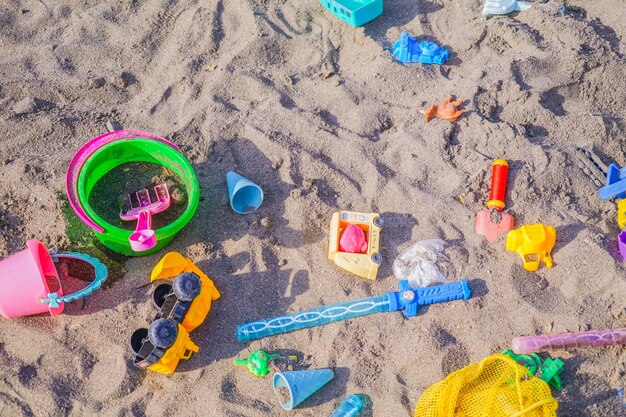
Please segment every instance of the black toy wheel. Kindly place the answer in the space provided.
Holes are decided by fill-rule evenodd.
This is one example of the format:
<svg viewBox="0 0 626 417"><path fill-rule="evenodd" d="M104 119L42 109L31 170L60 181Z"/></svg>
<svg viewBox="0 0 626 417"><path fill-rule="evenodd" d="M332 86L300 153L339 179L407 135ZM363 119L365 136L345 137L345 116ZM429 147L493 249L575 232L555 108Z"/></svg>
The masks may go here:
<svg viewBox="0 0 626 417"><path fill-rule="evenodd" d="M384 225L384 221L381 217L377 217L373 219L373 224L378 227L382 227Z"/></svg>
<svg viewBox="0 0 626 417"><path fill-rule="evenodd" d="M163 306L166 297L171 290L172 289L172 285L164 283L157 286L154 290L152 296L152 302L155 307L159 309Z"/></svg>
<svg viewBox="0 0 626 417"><path fill-rule="evenodd" d="M143 340L148 336L148 329L142 328L135 331L131 336L129 340L129 346L134 355L138 355L141 349L143 344Z"/></svg>
<svg viewBox="0 0 626 417"><path fill-rule="evenodd" d="M199 278L196 274L192 273L183 273L178 276L174 281L173 286L173 291L177 298L182 301L191 301L200 294L201 286L201 282Z"/></svg>
<svg viewBox="0 0 626 417"><path fill-rule="evenodd" d="M156 347L165 349L173 345L177 337L178 330L176 322L168 319L159 319L152 322L148 330L148 337L151 343Z"/></svg>
<svg viewBox="0 0 626 417"><path fill-rule="evenodd" d="M373 262L377 264L378 264L382 263L383 259L382 255L380 253L376 253L371 256L372 263Z"/></svg>

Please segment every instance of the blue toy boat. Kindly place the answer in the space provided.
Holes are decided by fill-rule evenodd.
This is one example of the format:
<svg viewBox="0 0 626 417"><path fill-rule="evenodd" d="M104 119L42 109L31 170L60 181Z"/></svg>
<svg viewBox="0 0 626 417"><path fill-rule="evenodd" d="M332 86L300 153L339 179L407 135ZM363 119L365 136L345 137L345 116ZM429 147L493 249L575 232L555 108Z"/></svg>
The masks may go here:
<svg viewBox="0 0 626 417"><path fill-rule="evenodd" d="M399 40L394 43L394 48L393 53L397 60L404 63L415 63L417 62L427 64L443 64L448 58L448 51L434 43L426 41L418 43L417 38L409 37L408 32L402 32Z"/></svg>
<svg viewBox="0 0 626 417"><path fill-rule="evenodd" d="M360 26L372 20L382 14L383 10L383 0L320 0L321 4L329 11L338 18L355 27Z"/></svg>

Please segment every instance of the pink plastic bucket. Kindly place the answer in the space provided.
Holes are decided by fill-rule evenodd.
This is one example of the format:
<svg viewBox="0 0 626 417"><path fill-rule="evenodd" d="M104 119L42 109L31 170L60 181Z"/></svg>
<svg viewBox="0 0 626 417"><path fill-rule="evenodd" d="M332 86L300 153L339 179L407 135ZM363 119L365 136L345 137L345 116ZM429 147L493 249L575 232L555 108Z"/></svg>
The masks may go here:
<svg viewBox="0 0 626 417"><path fill-rule="evenodd" d="M49 312L53 317L63 313L64 303L55 308L41 301L52 292L57 292L59 296L63 295L57 270L47 248L40 241L30 239L27 243L27 248L0 261L0 314L6 318L12 318L38 314Z"/></svg>

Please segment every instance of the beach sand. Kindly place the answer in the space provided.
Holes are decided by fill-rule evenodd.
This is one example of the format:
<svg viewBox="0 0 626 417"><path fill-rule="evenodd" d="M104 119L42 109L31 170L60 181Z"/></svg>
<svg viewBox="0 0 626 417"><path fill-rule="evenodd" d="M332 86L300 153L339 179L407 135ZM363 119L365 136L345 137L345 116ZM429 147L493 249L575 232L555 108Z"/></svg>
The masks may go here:
<svg viewBox="0 0 626 417"><path fill-rule="evenodd" d="M357 30L336 19L315 0L193 0L97 1L8 0L0 6L0 256L22 250L29 238L64 251L93 240L91 233L70 231L66 219L76 219L63 202L65 173L70 158L83 143L105 131L107 120L117 120L124 128L145 130L172 139L192 162L202 187L198 214L166 250L175 250L194 260L214 281L221 294L205 323L191 335L201 350L169 376L133 368L127 337L154 317L148 274L163 253L134 259L111 257L119 268L105 288L57 316L0 320L0 414L4 416L327 416L350 392L369 395L374 417L410 416L423 390L451 372L508 347L513 336L626 326L626 269L617 249L616 201L600 201L597 183L580 169L578 146L592 147L605 162L625 165L626 80L626 6L618 0L567 1L568 11L560 13L561 1L539 1L527 12L485 20L481 15L482 0L386 0L384 15ZM406 319L399 313L374 315L247 343L234 339L237 324L329 303L386 293L397 288L390 266L398 253L416 240L444 238L456 271L448 280L469 279L472 299L425 307L416 318ZM626 386L626 349L615 347L550 353L565 360L563 391L552 390L559 403L558 416L626 416L616 390ZM505 157L510 163L508 207L518 225L540 223L557 227L554 267L526 273L518 255L504 250L504 236L491 245L473 231L475 215L487 202L492 160ZM379 212L386 222L381 235L382 264L376 281L367 281L336 268L326 258L330 215L340 210ZM298 369L334 368L336 378L293 412L281 410L269 378L257 378L231 362L259 348L299 355ZM444 45L451 57L444 66L395 63L390 50L402 31ZM266 200L256 213L243 217L230 210L224 177L232 169L262 185ZM454 124L438 119L426 124L420 111L451 94L462 100L468 112Z"/></svg>

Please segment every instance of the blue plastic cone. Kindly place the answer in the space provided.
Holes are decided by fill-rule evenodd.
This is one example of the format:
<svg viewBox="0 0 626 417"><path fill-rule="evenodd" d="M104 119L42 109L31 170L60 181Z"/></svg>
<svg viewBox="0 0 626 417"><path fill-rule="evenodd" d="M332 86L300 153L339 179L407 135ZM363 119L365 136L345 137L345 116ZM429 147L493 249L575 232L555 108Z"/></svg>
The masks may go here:
<svg viewBox="0 0 626 417"><path fill-rule="evenodd" d="M244 177L232 171L229 171L226 176L229 196L231 208L238 214L248 214L256 210L261 204L264 198L262 189L258 185Z"/></svg>
<svg viewBox="0 0 626 417"><path fill-rule="evenodd" d="M276 394L279 388L285 387L289 390L290 398L287 402L283 403L281 398L281 405L285 410L290 410L297 406L331 380L334 376L332 369L320 369L318 370L310 370L296 371L278 372L274 374L273 381L273 387Z"/></svg>

